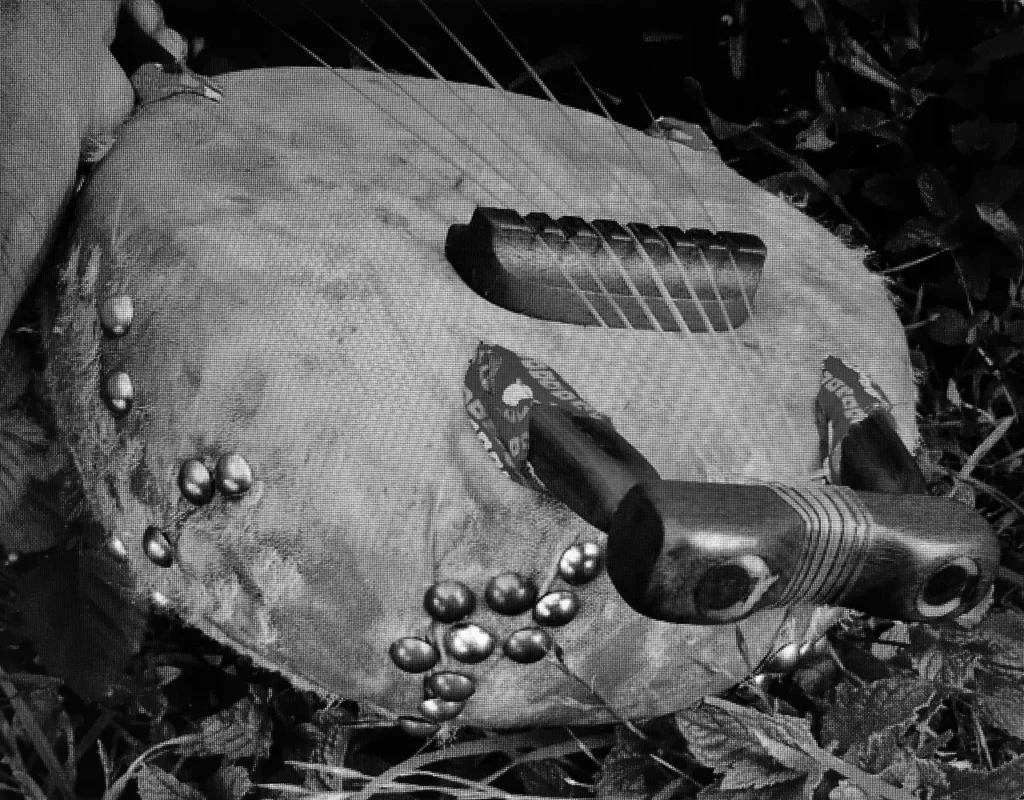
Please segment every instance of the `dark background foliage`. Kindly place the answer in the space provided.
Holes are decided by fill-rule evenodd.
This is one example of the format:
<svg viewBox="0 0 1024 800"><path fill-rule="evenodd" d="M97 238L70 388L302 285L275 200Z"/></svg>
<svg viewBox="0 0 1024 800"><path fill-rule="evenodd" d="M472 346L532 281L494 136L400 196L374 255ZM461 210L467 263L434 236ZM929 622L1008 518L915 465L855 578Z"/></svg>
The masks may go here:
<svg viewBox="0 0 1024 800"><path fill-rule="evenodd" d="M932 489L981 508L1001 539L1004 567L992 606L975 627L901 625L855 615L799 663L751 664L751 675L722 700L648 723L575 730L536 730L498 736L465 729L442 749L411 739L355 704L329 704L294 689L165 617L145 621L114 610L112 582L70 549L25 557L0 572L6 622L0 628L0 791L44 797L242 798L256 782L284 782L310 790L365 789L412 795L387 775L421 786L439 784L419 767L475 781L479 797L496 796L495 789L532 795L786 800L799 797L857 800L862 797L1012 798L1024 791L1024 667L1022 458L1024 453L1020 422L1024 302L1024 4L1015 0L729 0L700 2L553 0L549 2L484 2L486 9L564 103L593 107L579 69L617 120L641 129L663 114L702 126L729 165L818 219L851 245L865 245L870 267L889 277L921 380L921 463ZM192 41L190 66L207 74L254 67L317 63L422 74L426 71L360 1L165 0L168 21ZM430 6L506 87L541 97L542 93L473 1L437 0ZM481 83L480 74L415 0L379 0L371 6L449 79ZM127 31L115 47L127 70L160 57ZM46 443L31 435L31 410L20 400L18 447L42 454ZM141 655L129 660L123 644L132 629L145 636ZM54 603L73 584L87 601L71 609ZM16 338L31 351L33 319L23 316ZM350 771L312 772L288 762L295 759ZM874 794L857 789L868 774L884 778ZM40 364L31 352L16 360L26 375ZM84 629L94 643L81 649L73 644ZM40 456L40 475L61 471ZM43 664L69 683L46 676Z"/></svg>

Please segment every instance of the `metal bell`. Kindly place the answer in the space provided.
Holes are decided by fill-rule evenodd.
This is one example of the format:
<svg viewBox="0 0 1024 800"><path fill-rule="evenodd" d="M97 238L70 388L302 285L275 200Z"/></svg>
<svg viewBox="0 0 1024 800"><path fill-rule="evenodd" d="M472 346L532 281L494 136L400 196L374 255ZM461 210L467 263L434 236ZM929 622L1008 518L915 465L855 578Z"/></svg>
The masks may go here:
<svg viewBox="0 0 1024 800"><path fill-rule="evenodd" d="M439 672L427 677L424 682L425 690L428 694L428 698L433 697L452 702L463 702L469 699L475 691L476 685L470 676L456 672Z"/></svg>
<svg viewBox="0 0 1024 800"><path fill-rule="evenodd" d="M151 562L160 567L166 568L171 566L174 561L174 547L168 540L164 532L158 526L150 525L144 532L142 543L144 551Z"/></svg>
<svg viewBox="0 0 1024 800"><path fill-rule="evenodd" d="M440 654L435 646L426 640L415 637L404 637L393 642L389 649L389 655L397 667L409 673L419 673L427 671L434 667L440 658Z"/></svg>
<svg viewBox="0 0 1024 800"><path fill-rule="evenodd" d="M507 572L494 576L489 580L485 589L485 598L489 606L498 613L511 616L519 614L529 610L536 600L538 592L537 587L531 579L514 572Z"/></svg>
<svg viewBox="0 0 1024 800"><path fill-rule="evenodd" d="M511 634L503 645L503 652L510 660L522 664L534 663L544 658L552 646L553 640L550 634L545 630L533 627L518 630Z"/></svg>
<svg viewBox="0 0 1024 800"><path fill-rule="evenodd" d="M253 476L251 468L245 459L236 453L228 453L223 455L218 459L215 469L217 487L225 496L236 497L245 493L251 488L253 481Z"/></svg>
<svg viewBox="0 0 1024 800"><path fill-rule="evenodd" d="M178 487L185 499L196 505L203 505L211 501L215 492L215 484L210 471L200 459L191 458L182 463L178 476Z"/></svg>
<svg viewBox="0 0 1024 800"><path fill-rule="evenodd" d="M580 610L580 601L576 594L569 590L556 590L544 595L533 608L533 618L538 624L554 627L565 625L572 621Z"/></svg>
<svg viewBox="0 0 1024 800"><path fill-rule="evenodd" d="M130 376L124 371L110 373L106 378L104 384L104 397L109 408L116 416L122 416L131 410L134 398L134 389Z"/></svg>
<svg viewBox="0 0 1024 800"><path fill-rule="evenodd" d="M469 616L476 607L476 599L474 593L463 583L453 580L444 580L433 584L426 592L424 598L424 608L433 619L445 623L455 622Z"/></svg>
<svg viewBox="0 0 1024 800"><path fill-rule="evenodd" d="M465 702L456 702L444 700L438 697L424 700L419 705L419 712L430 721L436 723L444 722L453 719L461 713L465 706Z"/></svg>
<svg viewBox="0 0 1024 800"><path fill-rule="evenodd" d="M100 304L99 313L101 324L106 332L113 336L122 336L127 332L133 320L134 314L133 300L127 295L116 295L105 300Z"/></svg>
<svg viewBox="0 0 1024 800"><path fill-rule="evenodd" d="M153 605L154 606L159 609L167 609L170 605L170 601L168 597L158 590L155 590L150 593L150 600Z"/></svg>
<svg viewBox="0 0 1024 800"><path fill-rule="evenodd" d="M110 556L119 562L123 563L127 561L128 557L128 551L123 541L118 536L110 536L104 543L105 550Z"/></svg>
<svg viewBox="0 0 1024 800"><path fill-rule="evenodd" d="M438 725L419 719L411 717L401 717L399 720L399 726L402 731L408 735L418 738L428 738L434 735L440 728Z"/></svg>
<svg viewBox="0 0 1024 800"><path fill-rule="evenodd" d="M775 673L787 673L795 669L800 659L800 646L794 642L790 642L782 647L769 658L766 663L764 669L765 671Z"/></svg>
<svg viewBox="0 0 1024 800"><path fill-rule="evenodd" d="M580 585L591 581L599 575L602 563L602 554L600 546L594 542L586 542L579 544L574 544L565 550L558 564L558 572L565 581L573 585Z"/></svg>
<svg viewBox="0 0 1024 800"><path fill-rule="evenodd" d="M470 623L459 623L448 629L444 635L445 647L452 657L461 662L471 664L482 662L490 656L495 646L495 639L489 632L477 625Z"/></svg>

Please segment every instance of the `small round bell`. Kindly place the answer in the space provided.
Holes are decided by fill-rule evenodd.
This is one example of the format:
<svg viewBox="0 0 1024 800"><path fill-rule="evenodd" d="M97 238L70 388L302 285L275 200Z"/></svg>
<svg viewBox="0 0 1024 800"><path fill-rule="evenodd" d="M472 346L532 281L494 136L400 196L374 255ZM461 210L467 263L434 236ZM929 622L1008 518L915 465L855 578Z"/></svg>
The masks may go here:
<svg viewBox="0 0 1024 800"><path fill-rule="evenodd" d="M518 630L511 634L503 644L503 652L510 660L522 664L534 663L544 658L552 646L553 642L551 635L545 630L533 627Z"/></svg>
<svg viewBox="0 0 1024 800"><path fill-rule="evenodd" d="M765 665L764 670L773 673L787 673L795 669L800 659L800 646L794 642L790 642L782 647L769 658Z"/></svg>
<svg viewBox="0 0 1024 800"><path fill-rule="evenodd" d="M154 590L150 594L149 598L154 607L162 610L167 609L170 605L170 601L168 597L158 590Z"/></svg>
<svg viewBox="0 0 1024 800"><path fill-rule="evenodd" d="M428 699L433 697L452 702L463 702L469 699L475 691L476 685L470 676L456 672L438 672L427 677L424 682Z"/></svg>
<svg viewBox="0 0 1024 800"><path fill-rule="evenodd" d="M469 664L479 663L487 659L493 651L495 646L495 639L489 632L477 625L470 623L459 623L448 629L444 635L445 646L450 655L458 661Z"/></svg>
<svg viewBox="0 0 1024 800"><path fill-rule="evenodd" d="M533 618L539 624L554 627L565 625L572 621L580 610L580 601L576 594L569 590L556 590L544 595L533 608Z"/></svg>
<svg viewBox="0 0 1024 800"><path fill-rule="evenodd" d="M445 623L455 622L469 616L476 607L476 599L474 593L463 583L453 580L443 580L432 585L424 595L424 608L433 619Z"/></svg>
<svg viewBox="0 0 1024 800"><path fill-rule="evenodd" d="M573 585L580 585L591 581L599 575L602 563L602 553L599 545L594 542L586 542L579 544L574 544L565 550L558 564L558 572L565 581Z"/></svg>
<svg viewBox="0 0 1024 800"><path fill-rule="evenodd" d="M144 532L142 543L144 551L151 562L160 567L166 568L171 566L174 561L174 547L168 540L164 532L158 526L150 525Z"/></svg>
<svg viewBox="0 0 1024 800"><path fill-rule="evenodd" d="M178 487L185 499L196 505L203 505L211 501L215 492L215 484L210 471L200 459L191 458L183 462L178 475Z"/></svg>
<svg viewBox="0 0 1024 800"><path fill-rule="evenodd" d="M494 576L489 580L485 589L485 598L489 606L498 613L511 616L519 614L529 610L536 600L538 592L537 587L531 579L514 572L507 572Z"/></svg>
<svg viewBox="0 0 1024 800"><path fill-rule="evenodd" d="M440 729L439 725L415 718L411 717L401 717L399 721L399 726L402 731L408 735L417 738L428 738L434 735Z"/></svg>
<svg viewBox="0 0 1024 800"><path fill-rule="evenodd" d="M465 706L465 702L456 702L444 700L438 697L424 700L419 705L419 712L431 722L438 723L447 721L453 719L461 713Z"/></svg>
<svg viewBox="0 0 1024 800"><path fill-rule="evenodd" d="M108 374L104 382L104 397L109 409L117 416L122 416L131 410L134 398L134 390L131 378L126 372L119 371Z"/></svg>
<svg viewBox="0 0 1024 800"><path fill-rule="evenodd" d="M218 460L215 468L216 484L219 490L225 495L231 497L236 497L245 493L251 488L253 481L253 476L251 468L245 459L237 453L228 453L221 456Z"/></svg>
<svg viewBox="0 0 1024 800"><path fill-rule="evenodd" d="M117 337L124 335L128 330L133 320L134 310L132 298L127 295L117 295L108 298L101 303L99 310L101 325L108 334Z"/></svg>
<svg viewBox="0 0 1024 800"><path fill-rule="evenodd" d="M389 655L397 667L409 673L419 673L428 671L435 666L440 657L438 650L431 642L415 637L404 637L393 642L389 649Z"/></svg>
<svg viewBox="0 0 1024 800"><path fill-rule="evenodd" d="M127 561L128 557L128 551L123 541L118 536L111 536L105 540L104 546L107 553L118 562L123 563Z"/></svg>

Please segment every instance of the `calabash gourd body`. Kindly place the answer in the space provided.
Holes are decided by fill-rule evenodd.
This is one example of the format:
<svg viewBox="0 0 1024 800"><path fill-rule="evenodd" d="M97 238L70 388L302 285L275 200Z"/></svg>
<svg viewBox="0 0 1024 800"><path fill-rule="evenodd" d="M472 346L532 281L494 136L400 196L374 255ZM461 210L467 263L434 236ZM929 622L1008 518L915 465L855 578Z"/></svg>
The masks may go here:
<svg viewBox="0 0 1024 800"><path fill-rule="evenodd" d="M484 88L354 72L277 68L222 76L225 99L219 105L188 94L150 105L129 122L81 196L49 341L50 374L65 441L72 452L92 511L106 532L128 545L125 565L141 597L156 591L185 621L307 687L413 715L424 696L423 675L403 672L388 657L391 643L413 635L439 643L444 667L472 676L476 688L457 720L494 726L595 721L670 712L740 680L748 671L733 625L702 627L648 621L623 604L604 574L575 590L582 606L575 620L550 630L564 655L566 671L551 657L527 666L504 657L500 644L513 631L533 624L529 614L498 615L483 600L485 584L496 574L516 570L544 589L565 588L556 566L567 546L605 538L555 500L511 481L497 469L471 429L463 403L463 376L479 342L485 339L550 365L670 479L811 482L822 468L813 407L825 355L858 363L888 393L903 441L915 445L915 392L906 345L882 281L823 227L728 169L716 155L653 139L591 114ZM752 317L734 333L671 333L569 325L506 312L473 293L444 258L445 232L480 206L748 232L761 237L768 251ZM479 599L470 618L499 642L492 655L478 664L458 663L440 645L446 626L423 610L424 592L443 578L464 582ZM186 459L215 460L227 452L242 455L255 478L248 493L196 506L181 495L177 475ZM802 642L821 609L801 606L756 615L739 624L754 660L790 641ZM105 300L130 296L134 317L123 336L105 334L98 313ZM127 414L113 414L102 396L105 377L117 371L129 375L134 398ZM158 566L143 552L143 533L153 525L178 542L171 567Z"/></svg>

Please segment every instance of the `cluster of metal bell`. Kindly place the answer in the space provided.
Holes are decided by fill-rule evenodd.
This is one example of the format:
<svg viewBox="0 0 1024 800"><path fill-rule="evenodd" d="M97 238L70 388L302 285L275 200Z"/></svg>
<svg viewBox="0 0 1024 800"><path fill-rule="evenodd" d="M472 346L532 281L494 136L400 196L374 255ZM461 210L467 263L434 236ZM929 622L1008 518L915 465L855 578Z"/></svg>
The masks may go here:
<svg viewBox="0 0 1024 800"><path fill-rule="evenodd" d="M515 572L505 572L491 577L484 590L485 603L494 611L504 616L516 616L531 611L534 624L519 628L505 638L501 645L503 655L516 663L529 664L543 659L555 643L548 629L569 624L580 611L580 599L572 589L554 589L541 596L534 580ZM423 720L405 716L401 721L402 728L411 735L430 736L441 723L453 719L461 713L476 687L472 677L459 671L449 670L431 672L442 658L437 644L424 638L410 636L396 640L389 648L390 658L398 668L411 674L428 673L424 679L424 700L418 705ZM444 580L433 584L424 595L424 608L436 622L448 625L440 639L444 650L454 661L469 665L478 664L488 659L497 649L497 638L483 627L467 620L477 606L476 594L465 584L454 580ZM572 586L588 583L599 575L602 563L602 551L595 542L586 542L568 547L558 562L559 577Z"/></svg>
<svg viewBox="0 0 1024 800"><path fill-rule="evenodd" d="M178 488L185 499L197 506L209 504L217 491L229 498L240 497L253 486L253 474L250 466L244 458L236 453L228 453L220 456L212 470L201 459L193 458L183 462L178 475ZM127 333L134 318L134 306L131 297L124 295L114 295L104 300L99 307L100 324L110 337L121 337ZM113 371L106 376L103 383L104 402L115 416L122 417L130 412L134 401L134 387L130 375L123 371ZM176 541L163 529L152 524L143 534L142 547L150 561L160 567L169 567L173 564ZM126 560L128 555L125 545L117 536L111 536L106 543L107 552L120 561ZM167 600L160 592L154 592L151 598L157 606L167 605Z"/></svg>

